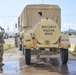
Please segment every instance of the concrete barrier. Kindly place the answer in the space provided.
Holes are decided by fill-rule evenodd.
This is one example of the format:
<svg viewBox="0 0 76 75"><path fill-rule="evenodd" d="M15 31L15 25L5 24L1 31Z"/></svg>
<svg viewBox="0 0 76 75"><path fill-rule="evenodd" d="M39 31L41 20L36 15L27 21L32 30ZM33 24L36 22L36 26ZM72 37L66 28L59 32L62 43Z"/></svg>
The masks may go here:
<svg viewBox="0 0 76 75"><path fill-rule="evenodd" d="M76 44L70 44L70 46L69 50L71 51L75 51L76 53Z"/></svg>
<svg viewBox="0 0 76 75"><path fill-rule="evenodd" d="M13 48L15 48L15 45L13 44L4 44L3 49L3 50L7 50Z"/></svg>

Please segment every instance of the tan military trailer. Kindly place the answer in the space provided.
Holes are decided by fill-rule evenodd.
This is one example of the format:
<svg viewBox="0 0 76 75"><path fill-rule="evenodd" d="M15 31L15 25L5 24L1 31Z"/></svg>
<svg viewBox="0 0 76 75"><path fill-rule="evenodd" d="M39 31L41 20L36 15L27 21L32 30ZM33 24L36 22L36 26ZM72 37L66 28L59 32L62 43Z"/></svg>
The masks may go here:
<svg viewBox="0 0 76 75"><path fill-rule="evenodd" d="M24 52L26 64L28 64L28 66L31 62L31 50L40 50L40 53L42 49L45 53L45 50L48 50L49 48L49 53L50 51L53 55L54 54L60 53L61 57L62 64L66 64L68 60L68 54L69 42L69 38L68 34L61 33L61 10L59 6L57 5L40 4L38 4L34 5L36 4L32 5L27 5L22 12L18 19L19 34L20 36L20 44L21 48Z"/></svg>

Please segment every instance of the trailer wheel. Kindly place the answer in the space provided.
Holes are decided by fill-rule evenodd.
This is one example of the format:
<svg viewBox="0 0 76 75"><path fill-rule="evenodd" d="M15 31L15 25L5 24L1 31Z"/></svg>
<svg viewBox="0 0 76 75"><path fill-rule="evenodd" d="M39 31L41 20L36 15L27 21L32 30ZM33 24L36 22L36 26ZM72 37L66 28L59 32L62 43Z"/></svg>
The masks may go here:
<svg viewBox="0 0 76 75"><path fill-rule="evenodd" d="M24 56L24 50L25 52L24 48L24 45L22 43L22 52Z"/></svg>
<svg viewBox="0 0 76 75"><path fill-rule="evenodd" d="M23 47L22 50L23 56L25 53L25 51Z"/></svg>
<svg viewBox="0 0 76 75"><path fill-rule="evenodd" d="M27 65L30 65L31 61L31 50L29 49L25 49L24 53L25 52L24 56L25 54L25 61Z"/></svg>
<svg viewBox="0 0 76 75"><path fill-rule="evenodd" d="M61 49L61 54L60 52L62 64L66 64L68 61L68 49Z"/></svg>
<svg viewBox="0 0 76 75"><path fill-rule="evenodd" d="M22 44L19 45L19 50L22 51Z"/></svg>

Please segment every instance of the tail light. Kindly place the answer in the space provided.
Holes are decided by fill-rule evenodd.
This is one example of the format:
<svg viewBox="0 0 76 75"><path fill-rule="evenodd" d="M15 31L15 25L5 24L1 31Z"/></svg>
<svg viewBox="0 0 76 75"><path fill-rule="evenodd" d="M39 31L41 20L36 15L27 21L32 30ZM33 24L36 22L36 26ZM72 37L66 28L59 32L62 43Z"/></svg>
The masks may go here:
<svg viewBox="0 0 76 75"><path fill-rule="evenodd" d="M61 47L62 45L63 44L58 44L58 47Z"/></svg>
<svg viewBox="0 0 76 75"><path fill-rule="evenodd" d="M37 46L36 42L35 44L33 44L34 47L38 47Z"/></svg>

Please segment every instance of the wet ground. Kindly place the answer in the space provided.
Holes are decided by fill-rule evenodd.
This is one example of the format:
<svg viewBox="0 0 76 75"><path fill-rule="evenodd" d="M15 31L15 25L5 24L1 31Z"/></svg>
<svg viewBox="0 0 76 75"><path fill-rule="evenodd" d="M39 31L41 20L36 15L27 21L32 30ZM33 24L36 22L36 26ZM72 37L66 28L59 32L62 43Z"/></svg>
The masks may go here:
<svg viewBox="0 0 76 75"><path fill-rule="evenodd" d="M13 73L16 75L76 75L76 57L71 56L73 55L69 55L70 57L69 56L69 60L67 64L68 65L62 65L60 60L60 56L59 55L47 56L48 55L44 56L46 55L41 55L39 60L37 60L35 55L32 56L31 65L30 66L26 65L24 58L24 55L23 57L21 50L20 52L17 48L13 48L15 49L12 49L5 51L4 56L4 61L3 59L4 66L2 67L0 67L0 73L1 71L0 75L4 74L9 75ZM13 50L12 52L10 51Z"/></svg>
<svg viewBox="0 0 76 75"><path fill-rule="evenodd" d="M14 48L9 50L8 50L4 52L3 60L4 66L0 66L0 75L76 75L76 57L73 56L69 54L69 60L67 64L68 65L62 65L60 60L60 56L58 55L49 56L41 55L39 60L37 60L35 54L33 57L32 55L31 65L30 66L26 65L24 58L24 57L21 51L18 50L18 48ZM11 38L9 39L10 41L6 40L5 39L6 43L10 44L8 43L14 43L14 39L13 38L11 42Z"/></svg>

